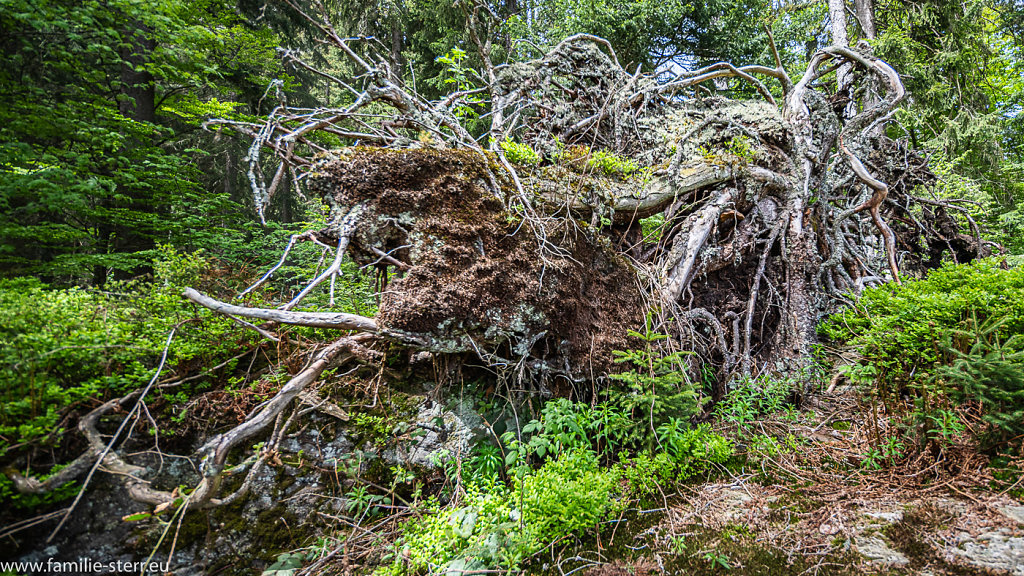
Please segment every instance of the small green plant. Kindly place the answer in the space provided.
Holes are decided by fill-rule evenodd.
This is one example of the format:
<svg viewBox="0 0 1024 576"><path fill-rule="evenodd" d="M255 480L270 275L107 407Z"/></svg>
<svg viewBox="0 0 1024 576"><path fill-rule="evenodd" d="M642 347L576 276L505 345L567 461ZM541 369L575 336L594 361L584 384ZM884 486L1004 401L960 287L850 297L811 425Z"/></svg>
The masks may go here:
<svg viewBox="0 0 1024 576"><path fill-rule="evenodd" d="M782 450L780 443L774 438L765 434L756 434L750 440L750 451L757 459L774 458L778 456Z"/></svg>
<svg viewBox="0 0 1024 576"><path fill-rule="evenodd" d="M285 553L278 556L275 562L262 572L260 576L294 576L302 567L305 560L305 555L300 553Z"/></svg>
<svg viewBox="0 0 1024 576"><path fill-rule="evenodd" d="M445 55L437 57L435 61L439 64L444 65L444 73L442 77L441 85L449 90L449 93L468 92L475 88L475 84L470 77L474 73L473 69L466 65L467 52L458 47L453 47ZM478 109L483 103L482 97L477 94L465 94L458 98L458 103L454 108L455 115L464 121L476 119L479 115Z"/></svg>
<svg viewBox="0 0 1024 576"><path fill-rule="evenodd" d="M375 516L379 511L377 505L383 503L387 498L382 495L370 493L365 486L360 485L354 488L345 495L346 504L349 514L356 518L360 518L364 516Z"/></svg>
<svg viewBox="0 0 1024 576"><path fill-rule="evenodd" d="M733 453L733 446L729 440L713 432L709 425L702 424L694 428L683 429L682 423L677 419L670 419L670 421L660 426L657 431L660 444L678 466L677 474L680 479L685 479L697 473L705 471L711 463L724 463Z"/></svg>
<svg viewBox="0 0 1024 576"><path fill-rule="evenodd" d="M687 549L686 538L685 534L671 537L671 548L674 553L678 555L682 555L686 553Z"/></svg>
<svg viewBox="0 0 1024 576"><path fill-rule="evenodd" d="M604 150L593 150L588 146L575 145L561 148L557 160L561 163L579 172L595 171L606 176L628 177L638 171L640 167L638 163L632 160Z"/></svg>
<svg viewBox="0 0 1024 576"><path fill-rule="evenodd" d="M864 387L868 387L873 385L879 375L879 371L877 367L871 364L866 364L856 363L854 364L847 364L839 366L838 370L841 375L845 376L854 384Z"/></svg>
<svg viewBox="0 0 1024 576"><path fill-rule="evenodd" d="M787 402L795 387L794 381L788 378L780 378L767 375L762 375L756 378L745 377L737 381L727 395L715 408L715 414L724 421L735 425L742 431L759 417L774 414L787 408Z"/></svg>
<svg viewBox="0 0 1024 576"><path fill-rule="evenodd" d="M656 495L659 491L670 490L674 484L706 471L714 464L725 464L734 453L733 445L729 440L715 433L706 423L690 429L677 419L672 419L657 429L660 451L644 450L631 458L625 453L621 453L618 466L633 495L644 498Z"/></svg>
<svg viewBox="0 0 1024 576"><path fill-rule="evenodd" d="M391 486L391 491L393 492L401 485L413 483L417 477L415 473L411 470L409 470L400 465L388 467L392 477Z"/></svg>
<svg viewBox="0 0 1024 576"><path fill-rule="evenodd" d="M632 495L642 498L647 498L658 494L665 487L671 486L676 478L677 465L666 452L654 453L650 451L644 451L631 458L625 452L620 457L620 466L622 477L626 480Z"/></svg>
<svg viewBox="0 0 1024 576"><path fill-rule="evenodd" d="M620 503L613 498L620 477L614 470L600 469L597 456L589 450L574 450L548 462L537 471L516 476L514 492L521 499L523 519L533 537L540 542L552 542L563 536L591 528L608 515L619 511Z"/></svg>
<svg viewBox="0 0 1024 576"><path fill-rule="evenodd" d="M507 138L499 144L499 145L508 161L514 164L525 166L535 166L539 164L541 160L540 154L527 144L515 142Z"/></svg>
<svg viewBox="0 0 1024 576"><path fill-rule="evenodd" d="M644 348L625 351L614 351L615 362L629 364L629 369L609 377L625 384L625 390L611 390L608 394L610 401L635 419L647 423L646 427L634 426L623 440L651 448L655 443L655 430L672 418L687 420L699 412L703 402L686 371L685 358L692 353L685 351L665 351L658 348L657 343L668 338L665 334L654 331L649 320L644 332L629 331L629 335L645 344Z"/></svg>
<svg viewBox="0 0 1024 576"><path fill-rule="evenodd" d="M471 479L481 482L485 482L498 479L503 467L504 462L500 448L493 444L479 444L473 449L473 453L467 464L467 471Z"/></svg>
<svg viewBox="0 0 1024 576"><path fill-rule="evenodd" d="M861 462L861 466L866 469L879 469L885 466L891 466L904 456L906 449L906 445L902 439L897 436L889 436L881 443L875 447L870 448L863 456Z"/></svg>
<svg viewBox="0 0 1024 576"><path fill-rule="evenodd" d="M948 380L955 387L956 400L978 399L985 410L984 419L1008 436L1024 433L1024 332L1007 337L1000 333L1009 320L1009 315L980 322L976 312L972 314L968 327L962 330L952 330L943 344L946 351L953 359L949 365L941 366L936 370L937 378ZM928 417L937 424L943 436L948 436L950 432L958 434L964 430L959 418L946 409Z"/></svg>
<svg viewBox="0 0 1024 576"><path fill-rule="evenodd" d="M966 430L966 426L956 411L948 409L939 409L932 411L927 410L914 413L920 421L925 430L925 436L927 440L943 443L948 443L961 436Z"/></svg>
<svg viewBox="0 0 1024 576"><path fill-rule="evenodd" d="M541 418L527 423L521 430L525 441L520 442L512 431L508 431L502 436L506 447L506 464L511 466L513 462L528 456L553 457L570 450L586 449L601 453L612 453L620 447L633 426L629 414L619 407L609 402L602 402L592 406L586 403L575 403L563 397L546 402L541 411Z"/></svg>
<svg viewBox="0 0 1024 576"><path fill-rule="evenodd" d="M715 163L719 162L718 154L715 150L706 145L700 145L697 150L697 154L706 162L711 163Z"/></svg>
<svg viewBox="0 0 1024 576"><path fill-rule="evenodd" d="M732 138L728 143L725 148L726 153L736 158L740 164L746 165L752 162L755 158L755 151L748 137L741 135Z"/></svg>
<svg viewBox="0 0 1024 576"><path fill-rule="evenodd" d="M390 439L392 429L384 418L378 415L365 413L356 413L353 417L353 424L363 432L373 444L379 447L386 445Z"/></svg>
<svg viewBox="0 0 1024 576"><path fill-rule="evenodd" d="M588 166L599 171L605 175L609 176L628 177L639 170L639 164L633 160L622 157L613 153L602 150L592 151L588 162Z"/></svg>
<svg viewBox="0 0 1024 576"><path fill-rule="evenodd" d="M703 556L704 560L710 563L712 568L719 568L726 570L731 570L732 567L727 556L723 554L712 552L705 552Z"/></svg>
<svg viewBox="0 0 1024 576"><path fill-rule="evenodd" d="M645 242L650 242L655 243L660 242L665 226L665 218L663 213L659 213L652 216L640 220L642 235Z"/></svg>

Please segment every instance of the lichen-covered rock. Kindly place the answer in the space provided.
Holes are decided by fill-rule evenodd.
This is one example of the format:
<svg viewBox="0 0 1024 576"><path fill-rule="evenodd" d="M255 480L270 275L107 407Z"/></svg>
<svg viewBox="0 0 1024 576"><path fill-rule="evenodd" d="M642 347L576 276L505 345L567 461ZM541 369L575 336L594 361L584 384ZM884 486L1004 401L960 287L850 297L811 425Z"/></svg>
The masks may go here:
<svg viewBox="0 0 1024 576"><path fill-rule="evenodd" d="M974 536L962 533L955 545L947 548L949 553L960 558L963 563L985 570L992 571L996 570L1005 571L1014 576L1024 576L1024 537L1015 536L1004 530L998 530Z"/></svg>
<svg viewBox="0 0 1024 576"><path fill-rule="evenodd" d="M381 456L388 462L408 468L434 468L444 461L454 458L465 457L473 447L473 440L481 431L482 419L465 403L461 403L451 411L438 403L427 399L420 405L415 419L408 424L409 428L420 432L407 441L400 442L395 447L384 452Z"/></svg>

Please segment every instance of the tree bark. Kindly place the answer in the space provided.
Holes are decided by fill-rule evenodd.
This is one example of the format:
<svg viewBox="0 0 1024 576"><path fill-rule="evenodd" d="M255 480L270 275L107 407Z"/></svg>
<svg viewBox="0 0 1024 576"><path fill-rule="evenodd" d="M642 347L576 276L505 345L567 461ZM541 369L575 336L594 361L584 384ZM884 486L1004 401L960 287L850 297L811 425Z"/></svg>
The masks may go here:
<svg viewBox="0 0 1024 576"><path fill-rule="evenodd" d="M829 0L828 5L832 46L849 47L849 41L847 28L846 5L845 0ZM851 83L851 78L852 66L848 64L844 64L837 72L838 83L837 92L842 93L848 90ZM852 110L848 108L845 115L848 117L852 116Z"/></svg>
<svg viewBox="0 0 1024 576"><path fill-rule="evenodd" d="M119 110L125 117L142 122L155 122L155 86L153 77L146 67L149 61L149 55L155 48L155 43L145 26L138 25L125 31L123 45L120 50L121 62L121 93L122 97L119 101Z"/></svg>
<svg viewBox="0 0 1024 576"><path fill-rule="evenodd" d="M874 4L874 0L855 0L855 9L863 35L867 39L871 40L875 39L877 34L875 21Z"/></svg>

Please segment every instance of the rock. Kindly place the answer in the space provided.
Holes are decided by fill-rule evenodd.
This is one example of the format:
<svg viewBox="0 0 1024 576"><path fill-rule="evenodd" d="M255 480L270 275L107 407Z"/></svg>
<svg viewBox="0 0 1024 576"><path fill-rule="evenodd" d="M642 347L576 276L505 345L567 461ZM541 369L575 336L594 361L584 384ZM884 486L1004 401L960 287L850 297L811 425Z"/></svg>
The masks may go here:
<svg viewBox="0 0 1024 576"><path fill-rule="evenodd" d="M856 538L855 545L856 551L873 563L895 566L903 566L909 564L909 560L904 554L891 548L886 541L881 538L875 537Z"/></svg>
<svg viewBox="0 0 1024 576"><path fill-rule="evenodd" d="M893 511L885 511L867 512L862 515L885 524L890 524L898 522L903 519L903 514L902 510L897 510Z"/></svg>
<svg viewBox="0 0 1024 576"><path fill-rule="evenodd" d="M387 462L408 467L435 468L443 458L469 454L471 442L475 434L474 429L480 425L481 419L465 402L457 404L452 410L446 410L441 404L428 400L420 405L415 420L410 423L410 431L419 431L423 433L411 441L399 443L397 447L385 451L381 456Z"/></svg>
<svg viewBox="0 0 1024 576"><path fill-rule="evenodd" d="M1024 506L1004 506L999 509L999 512L1008 518L1020 524L1024 524Z"/></svg>
<svg viewBox="0 0 1024 576"><path fill-rule="evenodd" d="M975 567L992 570L1004 570L1015 576L1024 576L1024 537L1013 536L1002 530L984 533L976 537L963 533L957 540L956 546L947 548L947 552L960 558L960 560Z"/></svg>
<svg viewBox="0 0 1024 576"><path fill-rule="evenodd" d="M748 507L753 498L744 490L727 485L712 485L704 489L713 494L712 499L713 505L722 523L736 522L745 518L749 512Z"/></svg>

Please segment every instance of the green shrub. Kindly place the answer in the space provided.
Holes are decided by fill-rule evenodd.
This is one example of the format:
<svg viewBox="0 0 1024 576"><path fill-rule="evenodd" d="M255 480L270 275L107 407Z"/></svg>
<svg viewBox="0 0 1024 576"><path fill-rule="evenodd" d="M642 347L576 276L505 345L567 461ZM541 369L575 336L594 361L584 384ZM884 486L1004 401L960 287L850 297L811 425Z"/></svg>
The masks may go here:
<svg viewBox="0 0 1024 576"><path fill-rule="evenodd" d="M407 568L398 560L387 569L391 574L436 572L445 571L455 563L461 562L462 568L484 568L490 566L512 566L519 563L531 547L519 529L519 515L513 504L514 500L503 485L497 485L488 490L470 484L460 507L441 507L435 502L428 503L422 516L405 524L397 546L408 560Z"/></svg>
<svg viewBox="0 0 1024 576"><path fill-rule="evenodd" d="M1007 321L1006 317L999 319L991 319L980 326L976 318L972 318L973 324L968 330L955 330L944 347L953 357L952 364L938 367L936 377L950 381L958 393L958 400L973 398L980 402L985 410L984 420L1010 435L1024 434L1024 334L1015 334L1004 340L999 337L1000 330ZM932 417L932 432L943 436L962 431L962 425L945 412Z"/></svg>
<svg viewBox="0 0 1024 576"><path fill-rule="evenodd" d="M69 415L84 413L99 402L144 386L153 377L170 329L177 326L162 377L187 375L207 366L217 365L254 345L258 336L225 317L191 303L181 296L182 287L223 282L222 271L214 268L202 253L181 253L164 246L153 264L154 279L111 282L101 289L53 288L33 278L0 279L0 467L14 463L26 452L40 448L60 448L65 431L59 424ZM163 400L160 414L183 418L185 405L195 393L216 382L217 374L162 392L151 392L150 400ZM15 495L5 478L0 481L0 502L29 507L39 503L39 499ZM282 267L280 272L309 280L316 259L305 253L290 260L310 267ZM278 302L280 295L267 287L249 298L257 307L265 297ZM307 338L330 338L327 330L294 328L295 334ZM341 282L363 287L349 268ZM363 291L344 291L355 299L362 298ZM317 294L314 301L326 301L326 295ZM235 367L230 363L223 368L229 374ZM350 311L350 301L338 307ZM161 435L174 434L168 428ZM36 465L45 461L35 457Z"/></svg>
<svg viewBox="0 0 1024 576"><path fill-rule="evenodd" d="M620 510L620 503L614 499L619 479L618 472L600 468L595 454L584 449L564 453L535 470L522 467L516 473L512 489L500 483L468 486L461 506L440 507L432 502L422 516L405 524L398 545L409 566L397 560L382 572L393 574L506 569L514 572L531 556L553 542L593 527Z"/></svg>
<svg viewBox="0 0 1024 576"><path fill-rule="evenodd" d="M252 341L252 336L227 319L193 307L180 297L181 284L173 274L180 272L190 278L198 264L195 258L182 258L176 263L157 264L158 282L150 285L136 282L109 284L106 291L73 288L55 290L34 279L0 280L0 458L12 445L46 440L47 445L57 445L61 431L54 428L68 407L126 392L145 384L152 377L171 327L193 318L195 322L181 325L168 356L168 372L193 360L205 363L233 352Z"/></svg>
<svg viewBox="0 0 1024 576"><path fill-rule="evenodd" d="M731 441L714 432L706 423L693 428L687 428L685 424L676 419L672 419L657 430L661 451L644 450L631 459L626 453L620 454L620 462L618 466L632 493L641 497L652 496L660 490L670 489L676 483L708 471L713 464L724 464L735 453Z"/></svg>
<svg viewBox="0 0 1024 576"><path fill-rule="evenodd" d="M638 163L630 159L619 156L613 153L602 150L592 151L589 161L588 166L598 170L604 174L610 176L615 176L626 177L631 175L639 169Z"/></svg>
<svg viewBox="0 0 1024 576"><path fill-rule="evenodd" d="M642 451L634 457L630 458L625 453L621 455L620 466L622 477L626 480L632 494L643 498L653 496L662 491L664 487L671 486L676 477L677 465L667 452Z"/></svg>
<svg viewBox="0 0 1024 576"><path fill-rule="evenodd" d="M925 280L907 281L901 286L891 284L866 290L855 308L833 316L821 325L822 334L855 347L860 359L841 370L891 406L909 395L914 402L909 421L920 441L940 441L961 429L949 416L957 403L975 399L985 408L985 419L1006 431L1017 430L1024 405L1024 355L1020 354L1024 332L1024 268L1002 269L995 260L985 260L966 265L948 264L932 272Z"/></svg>
<svg viewBox="0 0 1024 576"><path fill-rule="evenodd" d="M672 419L658 428L657 433L660 444L677 466L677 479L684 479L707 470L713 462L719 464L726 462L733 453L733 447L729 440L713 432L709 425L703 423L695 428L686 428L678 419Z"/></svg>
<svg viewBox="0 0 1024 576"><path fill-rule="evenodd" d="M623 447L623 443L635 426L628 411L609 402L602 402L592 406L584 402L575 403L565 398L549 400L541 410L541 418L527 423L522 429L524 443L517 442L514 432L508 431L503 436L506 446L506 465L510 466L527 456L535 455L540 458L554 457L564 452L575 450L593 450L598 453L614 453Z"/></svg>
<svg viewBox="0 0 1024 576"><path fill-rule="evenodd" d="M703 401L689 377L686 368L685 357L691 353L682 351L666 352L656 346L657 342L667 339L667 335L654 332L649 325L643 333L629 331L629 335L643 342L644 348L626 351L614 351L617 363L628 363L630 368L618 374L614 374L609 377L626 385L624 390L611 389L608 393L608 402L629 414L633 420L644 422L646 426L631 426L623 442L651 448L655 445L655 430L672 418L687 420L700 412Z"/></svg>
<svg viewBox="0 0 1024 576"><path fill-rule="evenodd" d="M625 158L604 150L592 150L589 146L575 145L562 149L558 158L559 162L579 172L596 171L607 176L628 177L639 170L639 164L631 159Z"/></svg>
<svg viewBox="0 0 1024 576"><path fill-rule="evenodd" d="M834 316L822 324L821 332L832 339L845 342L857 349L862 359L860 365L873 365L878 372L876 379L880 384L896 386L926 381L934 377L936 367L949 364L950 358L941 345L970 324L975 316L981 323L993 318L1004 319L992 337L1004 341L1015 335L1024 334L1024 268L1003 270L992 259L966 265L948 264L934 271L924 280L908 281L901 286L890 284L866 290L856 307Z"/></svg>
<svg viewBox="0 0 1024 576"><path fill-rule="evenodd" d="M735 425L742 430L759 417L770 415L783 410L796 385L793 380L763 374L755 378L744 377L735 382L724 399L715 406L714 413L725 422Z"/></svg>
<svg viewBox="0 0 1024 576"><path fill-rule="evenodd" d="M608 515L618 511L618 503L612 499L620 476L613 470L600 468L597 456L589 450L574 450L546 463L539 470L531 471L516 477L515 497L521 498L524 524L532 537L543 546L564 536L578 533L595 526Z"/></svg>

